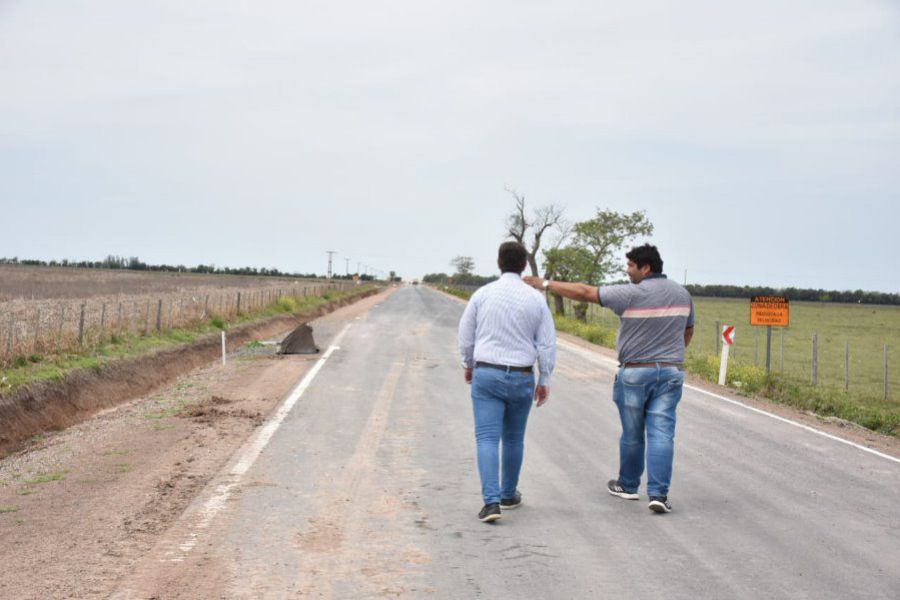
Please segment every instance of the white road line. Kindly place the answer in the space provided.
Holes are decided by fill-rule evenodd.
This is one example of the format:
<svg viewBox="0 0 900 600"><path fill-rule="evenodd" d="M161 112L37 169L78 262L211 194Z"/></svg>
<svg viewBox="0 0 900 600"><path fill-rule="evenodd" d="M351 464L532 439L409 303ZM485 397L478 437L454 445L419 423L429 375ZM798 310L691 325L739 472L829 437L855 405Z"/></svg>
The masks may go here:
<svg viewBox="0 0 900 600"><path fill-rule="evenodd" d="M858 449L893 462L900 464L900 459L856 443L822 431L815 428L777 415L689 384L685 384L684 387L719 400L796 427ZM568 342L558 340L558 345L581 356L585 359L600 363L604 366L617 368L618 364L614 360L590 351Z"/></svg>
<svg viewBox="0 0 900 600"><path fill-rule="evenodd" d="M234 488L240 483L241 479L253 465L274 434L334 351L339 349L338 344L351 326L347 324L336 336L324 354L288 395L273 415L259 431L238 452L232 466L199 510L199 518L185 540L177 546L177 551L173 550L166 552L162 562L183 562L187 553L197 544L199 533L207 528L215 517L225 506Z"/></svg>

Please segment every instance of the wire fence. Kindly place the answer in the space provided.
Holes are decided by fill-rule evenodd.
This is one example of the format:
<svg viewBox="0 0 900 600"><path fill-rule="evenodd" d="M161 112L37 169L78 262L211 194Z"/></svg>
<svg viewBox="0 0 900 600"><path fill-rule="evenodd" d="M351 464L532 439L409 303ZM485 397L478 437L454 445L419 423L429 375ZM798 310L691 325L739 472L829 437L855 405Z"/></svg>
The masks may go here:
<svg viewBox="0 0 900 600"><path fill-rule="evenodd" d="M177 292L106 296L85 299L19 300L0 303L0 365L8 366L18 359L63 352L95 348L116 336L149 334L193 326L213 317L227 319L264 309L276 303L283 297L322 296L330 292L343 291L356 286L350 281L332 282L307 282L264 284L254 287L184 290Z"/></svg>
<svg viewBox="0 0 900 600"><path fill-rule="evenodd" d="M897 324L900 319L900 311L893 307L861 308L854 306L800 307L798 302L792 308L796 313L789 328L772 328L769 362L771 372L797 384L834 389L892 402L900 401L900 369L891 369L893 348L890 342L899 333ZM737 312L725 303L698 298L695 302L696 317L694 334L688 356L719 358L723 342L721 332L724 325L734 325L736 329L729 365L752 366L765 371L768 345L766 327L749 326L749 318L743 316L740 304ZM613 331L618 331L619 317L610 310L596 304L588 304L586 316L587 321ZM574 302L565 299L566 315L574 316ZM818 312L805 314L803 308Z"/></svg>

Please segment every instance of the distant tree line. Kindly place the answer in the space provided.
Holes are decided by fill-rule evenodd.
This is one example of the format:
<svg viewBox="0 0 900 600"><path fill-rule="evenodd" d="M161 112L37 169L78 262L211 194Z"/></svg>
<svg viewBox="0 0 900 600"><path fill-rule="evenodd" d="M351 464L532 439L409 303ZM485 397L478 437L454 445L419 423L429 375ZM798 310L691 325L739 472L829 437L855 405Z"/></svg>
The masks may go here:
<svg viewBox="0 0 900 600"><path fill-rule="evenodd" d="M457 273L453 275L449 275L445 273L433 273L425 275L422 279L422 282L443 285L481 286L496 280L496 276L487 277L477 275L470 273Z"/></svg>
<svg viewBox="0 0 900 600"><path fill-rule="evenodd" d="M900 294L858 290L852 291L847 290L843 291L815 289L806 289L790 287L781 289L761 286L709 285L700 285L690 284L685 287L693 296L728 298L747 298L758 295L786 296L789 300L798 301L873 304L886 305L900 305Z"/></svg>
<svg viewBox="0 0 900 600"><path fill-rule="evenodd" d="M200 265L189 267L182 265L156 265L148 264L135 257L125 257L113 255L108 255L105 259L98 261L77 261L64 259L59 261L54 260L48 261L30 259L8 258L0 257L0 265L15 265L65 267L95 269L117 269L139 271L168 272L257 276L269 276L311 279L325 279L326 276L313 273L293 273L283 272L276 268L241 267L237 268L227 267L217 267L213 265ZM335 274L332 279L352 279L353 275L339 275ZM366 281L374 280L374 275L362 274L359 278Z"/></svg>
<svg viewBox="0 0 900 600"><path fill-rule="evenodd" d="M524 245L528 254L528 266L532 275L539 275L539 265L543 267L542 278L598 285L623 282L624 266L622 259L623 250L639 239L652 236L654 227L644 212L621 213L598 207L592 217L575 223L565 220L563 209L555 203L528 209L524 195L507 187L515 202L515 209L507 216L505 236ZM730 298L747 298L757 295L783 295L794 301L900 305L900 294L858 290L852 291L790 288L780 289L764 286L707 285L687 285L688 290L695 296ZM424 282L447 285L482 285L497 278L474 275L474 260L468 256L457 256L449 262L455 269L455 274L433 273L422 278ZM587 304L575 302L573 309L575 318L586 320ZM551 294L557 314L564 314L565 308L561 295Z"/></svg>

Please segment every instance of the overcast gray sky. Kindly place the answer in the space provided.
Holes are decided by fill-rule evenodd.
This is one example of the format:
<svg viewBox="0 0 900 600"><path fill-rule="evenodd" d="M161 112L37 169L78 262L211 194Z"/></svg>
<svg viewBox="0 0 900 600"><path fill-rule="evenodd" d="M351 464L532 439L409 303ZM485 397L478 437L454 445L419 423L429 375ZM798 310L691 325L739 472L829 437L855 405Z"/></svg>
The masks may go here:
<svg viewBox="0 0 900 600"><path fill-rule="evenodd" d="M597 208L647 211L670 276L696 282L900 291L896 235L900 214L900 3L872 0L648 2L406 1L393 2L164 0L0 1L0 256L95 259L116 253L158 263L272 266L291 271L325 272L328 250L336 250L335 271L344 272L347 258L410 277L449 269L452 256L472 255L479 273L491 274L506 215L514 204L503 185L515 187L533 205L560 203L571 220L589 219Z"/></svg>

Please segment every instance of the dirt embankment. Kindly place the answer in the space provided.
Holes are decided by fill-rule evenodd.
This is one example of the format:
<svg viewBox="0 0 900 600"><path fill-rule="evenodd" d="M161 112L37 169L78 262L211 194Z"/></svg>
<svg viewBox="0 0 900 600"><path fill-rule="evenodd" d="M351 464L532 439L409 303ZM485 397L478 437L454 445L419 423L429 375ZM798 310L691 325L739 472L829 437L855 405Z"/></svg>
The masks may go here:
<svg viewBox="0 0 900 600"><path fill-rule="evenodd" d="M60 381L48 381L37 383L0 398L0 457L15 450L26 440L39 433L63 429L80 422L102 410L144 394L155 388L215 359L221 352L221 341L219 335L213 334L194 343L164 350L145 356L111 362L98 370L86 369L74 371ZM228 332L227 343L230 350L256 339L266 338L378 292L373 290L353 297L331 302L312 311L282 315L238 326Z"/></svg>
<svg viewBox="0 0 900 600"><path fill-rule="evenodd" d="M108 599L125 582L134 583L133 570L153 549L196 497L319 359L320 355L276 355L274 346L243 347L230 355L227 365L220 364L217 344L206 364L163 383L151 391L115 405L59 432L33 437L23 449L0 460L0 599L42 600L49 598ZM151 571L152 582L161 593L127 597L192 598L219 598L226 587L228 570L214 557L199 553L209 579L159 580L167 570ZM373 295L315 320L317 331L337 331L384 301L393 290ZM312 313L249 325L245 340L276 338L300 322L313 319ZM246 487L269 484L264 481L247 480ZM271 337L261 332L278 329Z"/></svg>

